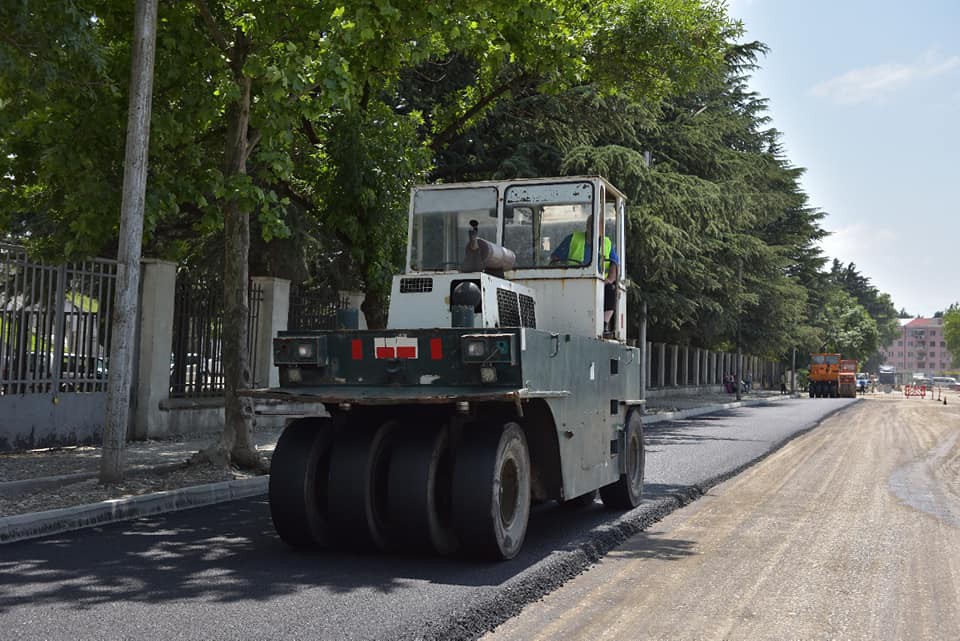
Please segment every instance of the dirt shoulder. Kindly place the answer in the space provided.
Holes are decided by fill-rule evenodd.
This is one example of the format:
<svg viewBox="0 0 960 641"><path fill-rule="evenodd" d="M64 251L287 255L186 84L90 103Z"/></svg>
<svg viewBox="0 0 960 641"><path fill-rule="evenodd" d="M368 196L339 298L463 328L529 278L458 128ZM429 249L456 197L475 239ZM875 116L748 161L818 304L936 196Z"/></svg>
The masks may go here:
<svg viewBox="0 0 960 641"><path fill-rule="evenodd" d="M859 403L797 439L741 475L713 489L710 494L630 540L589 570L483 639L738 639L954 639L960 629L960 496L960 407L916 399L882 398Z"/></svg>

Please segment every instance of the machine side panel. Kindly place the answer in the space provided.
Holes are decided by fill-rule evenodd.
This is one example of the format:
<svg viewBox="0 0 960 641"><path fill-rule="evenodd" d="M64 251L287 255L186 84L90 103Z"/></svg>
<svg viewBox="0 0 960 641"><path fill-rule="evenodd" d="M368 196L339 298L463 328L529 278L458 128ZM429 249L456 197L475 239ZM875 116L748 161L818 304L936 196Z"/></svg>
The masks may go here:
<svg viewBox="0 0 960 641"><path fill-rule="evenodd" d="M578 278L525 279L516 281L534 290L537 301L537 326L555 331L584 336L600 336L602 332L603 284L599 278L582 277Z"/></svg>
<svg viewBox="0 0 960 641"><path fill-rule="evenodd" d="M624 426L629 406L625 403L640 398L640 350L628 346L574 335L524 330L523 372L524 386L531 391L566 390L569 395L547 399L554 416L561 457L561 468L564 496L571 498L615 481L620 475L619 435Z"/></svg>

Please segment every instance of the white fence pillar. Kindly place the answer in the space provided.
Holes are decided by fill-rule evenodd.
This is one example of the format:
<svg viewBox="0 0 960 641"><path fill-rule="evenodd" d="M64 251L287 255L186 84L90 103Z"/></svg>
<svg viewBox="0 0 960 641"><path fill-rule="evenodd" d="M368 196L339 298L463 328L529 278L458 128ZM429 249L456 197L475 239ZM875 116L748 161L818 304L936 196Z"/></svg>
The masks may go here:
<svg viewBox="0 0 960 641"><path fill-rule="evenodd" d="M277 332L288 328L288 322L290 291L290 280L271 277L252 277L253 283L261 289L263 294L258 317L257 340L254 349L256 365L253 387L279 387L279 373L273 362L272 342Z"/></svg>
<svg viewBox="0 0 960 641"><path fill-rule="evenodd" d="M158 405L169 396L171 369L171 348L173 337L173 327L177 264L172 262L153 259L141 259L142 277L141 312L139 334L139 358L136 391L136 410L134 415L133 438L144 439L167 435L167 421L166 412L162 412Z"/></svg>

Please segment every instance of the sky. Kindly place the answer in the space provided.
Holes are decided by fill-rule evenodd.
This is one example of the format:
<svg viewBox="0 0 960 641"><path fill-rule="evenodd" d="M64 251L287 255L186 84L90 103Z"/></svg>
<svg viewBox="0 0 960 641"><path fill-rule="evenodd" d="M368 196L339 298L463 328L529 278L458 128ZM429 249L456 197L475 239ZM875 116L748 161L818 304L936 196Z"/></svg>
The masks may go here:
<svg viewBox="0 0 960 641"><path fill-rule="evenodd" d="M744 23L744 41L763 41L770 49L751 79L751 88L767 100L773 127L781 131L785 155L791 165L807 169L802 184L811 206L828 213L820 225L833 234L821 243L825 255L850 263L880 291L889 293L897 310L904 308L910 315L930 317L960 300L960 34L960 0L728 0L728 14Z"/></svg>

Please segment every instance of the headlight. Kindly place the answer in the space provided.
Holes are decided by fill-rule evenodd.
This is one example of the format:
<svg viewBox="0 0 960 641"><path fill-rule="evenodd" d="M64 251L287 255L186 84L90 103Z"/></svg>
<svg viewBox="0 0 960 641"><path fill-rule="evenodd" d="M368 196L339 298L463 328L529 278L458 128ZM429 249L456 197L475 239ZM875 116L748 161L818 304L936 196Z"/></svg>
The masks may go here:
<svg viewBox="0 0 960 641"><path fill-rule="evenodd" d="M469 334L461 337L461 354L464 363L504 363L513 365L517 364L516 335L504 333L491 334Z"/></svg>
<svg viewBox="0 0 960 641"><path fill-rule="evenodd" d="M312 358L315 352L314 345L310 343L302 343L297 346L297 354L300 359L305 359Z"/></svg>
<svg viewBox="0 0 960 641"><path fill-rule="evenodd" d="M308 337L302 336L298 337L278 337L273 340L274 364L278 366L286 365L305 366L316 366L323 367L328 366L327 336Z"/></svg>
<svg viewBox="0 0 960 641"><path fill-rule="evenodd" d="M486 345L484 341L476 340L478 341L470 341L466 343L466 355L471 358L482 358L486 353Z"/></svg>

